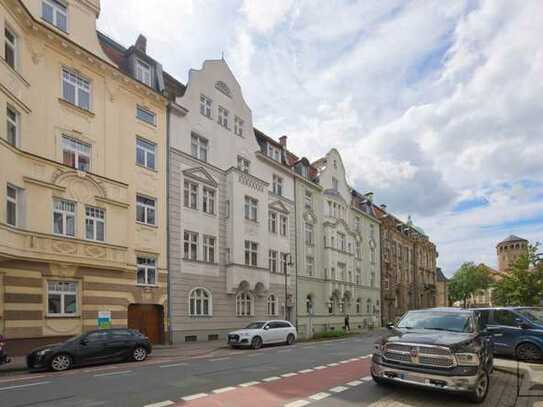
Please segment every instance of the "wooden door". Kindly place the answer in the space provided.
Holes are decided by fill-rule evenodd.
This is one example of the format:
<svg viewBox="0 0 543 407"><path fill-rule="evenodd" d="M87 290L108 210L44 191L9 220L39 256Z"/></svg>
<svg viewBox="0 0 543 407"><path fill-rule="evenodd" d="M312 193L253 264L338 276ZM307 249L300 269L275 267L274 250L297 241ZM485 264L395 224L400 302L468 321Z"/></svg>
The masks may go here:
<svg viewBox="0 0 543 407"><path fill-rule="evenodd" d="M149 338L153 344L158 344L162 343L163 321L163 308L157 305L143 304L131 304L128 308L128 328L133 329L137 329Z"/></svg>

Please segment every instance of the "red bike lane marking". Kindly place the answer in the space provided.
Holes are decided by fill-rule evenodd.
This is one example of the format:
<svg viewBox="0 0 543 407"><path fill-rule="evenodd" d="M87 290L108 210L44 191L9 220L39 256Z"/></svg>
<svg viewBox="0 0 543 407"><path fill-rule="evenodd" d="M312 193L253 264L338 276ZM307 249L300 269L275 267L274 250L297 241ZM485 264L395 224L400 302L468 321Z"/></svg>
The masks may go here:
<svg viewBox="0 0 543 407"><path fill-rule="evenodd" d="M291 401L308 397L312 395L363 377L369 375L370 365L370 359L363 359L312 372L289 377L267 383L260 383L256 385L243 388L239 387L233 390L218 394L211 393L207 396L195 400L178 402L175 406L206 407L252 407L256 404L261 407L281 406Z"/></svg>

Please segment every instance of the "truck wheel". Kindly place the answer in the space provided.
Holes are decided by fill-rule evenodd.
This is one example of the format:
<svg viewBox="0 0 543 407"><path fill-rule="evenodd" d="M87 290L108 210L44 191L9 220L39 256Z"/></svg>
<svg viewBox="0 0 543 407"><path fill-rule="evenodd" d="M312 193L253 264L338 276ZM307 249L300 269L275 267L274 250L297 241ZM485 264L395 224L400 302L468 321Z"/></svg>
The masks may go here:
<svg viewBox="0 0 543 407"><path fill-rule="evenodd" d="M487 371L484 371L482 375L480 376L478 381L474 390L468 394L468 397L471 402L477 404L482 403L485 399L487 395L490 383L490 377Z"/></svg>

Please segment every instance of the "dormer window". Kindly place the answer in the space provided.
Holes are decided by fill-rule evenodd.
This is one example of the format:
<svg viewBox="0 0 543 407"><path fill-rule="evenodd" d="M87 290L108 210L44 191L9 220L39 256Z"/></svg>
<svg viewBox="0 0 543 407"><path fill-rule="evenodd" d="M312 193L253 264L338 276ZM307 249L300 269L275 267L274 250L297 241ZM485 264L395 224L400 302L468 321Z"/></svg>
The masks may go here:
<svg viewBox="0 0 543 407"><path fill-rule="evenodd" d="M279 162L281 162L281 153L280 149L270 144L268 144L267 147L267 155L271 158Z"/></svg>
<svg viewBox="0 0 543 407"><path fill-rule="evenodd" d="M200 100L200 111L202 115L208 118L211 118L211 110L212 100L206 96L202 94L201 93Z"/></svg>
<svg viewBox="0 0 543 407"><path fill-rule="evenodd" d="M300 173L303 177L307 178L308 174L308 168L306 166L302 165L300 168Z"/></svg>
<svg viewBox="0 0 543 407"><path fill-rule="evenodd" d="M237 116L235 116L234 125L234 131L235 135L242 137L243 137L243 129L244 121Z"/></svg>
<svg viewBox="0 0 543 407"><path fill-rule="evenodd" d="M229 129L228 122L229 118L229 114L228 110L227 110L221 106L219 106L218 109L218 124L227 129Z"/></svg>
<svg viewBox="0 0 543 407"><path fill-rule="evenodd" d="M44 20L65 32L67 32L67 7L63 2L55 0L42 0L42 17Z"/></svg>
<svg viewBox="0 0 543 407"><path fill-rule="evenodd" d="M151 69L150 65L138 59L137 61L136 59L136 79L141 82L147 85L148 86L152 86L151 76Z"/></svg>

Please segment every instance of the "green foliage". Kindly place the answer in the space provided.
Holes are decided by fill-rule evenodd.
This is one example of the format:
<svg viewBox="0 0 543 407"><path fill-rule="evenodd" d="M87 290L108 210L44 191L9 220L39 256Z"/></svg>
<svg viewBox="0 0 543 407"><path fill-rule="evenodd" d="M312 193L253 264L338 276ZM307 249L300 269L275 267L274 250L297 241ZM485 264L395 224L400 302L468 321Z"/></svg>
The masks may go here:
<svg viewBox="0 0 543 407"><path fill-rule="evenodd" d="M472 262L464 262L461 266L449 281L449 295L451 302L462 301L465 307L468 298L473 294L482 289L486 289L492 282L491 276L489 274L487 269L481 265L477 266Z"/></svg>
<svg viewBox="0 0 543 407"><path fill-rule="evenodd" d="M504 276L502 280L496 283L494 292L496 304L503 306L528 306L539 305L543 295L543 261L537 261L536 252L537 246L530 245L527 255L523 255L518 258L515 263L511 265L511 271Z"/></svg>
<svg viewBox="0 0 543 407"><path fill-rule="evenodd" d="M331 330L318 332L313 335L313 339L319 339L332 338L343 337L347 335L346 331L342 329L338 329L340 330Z"/></svg>

